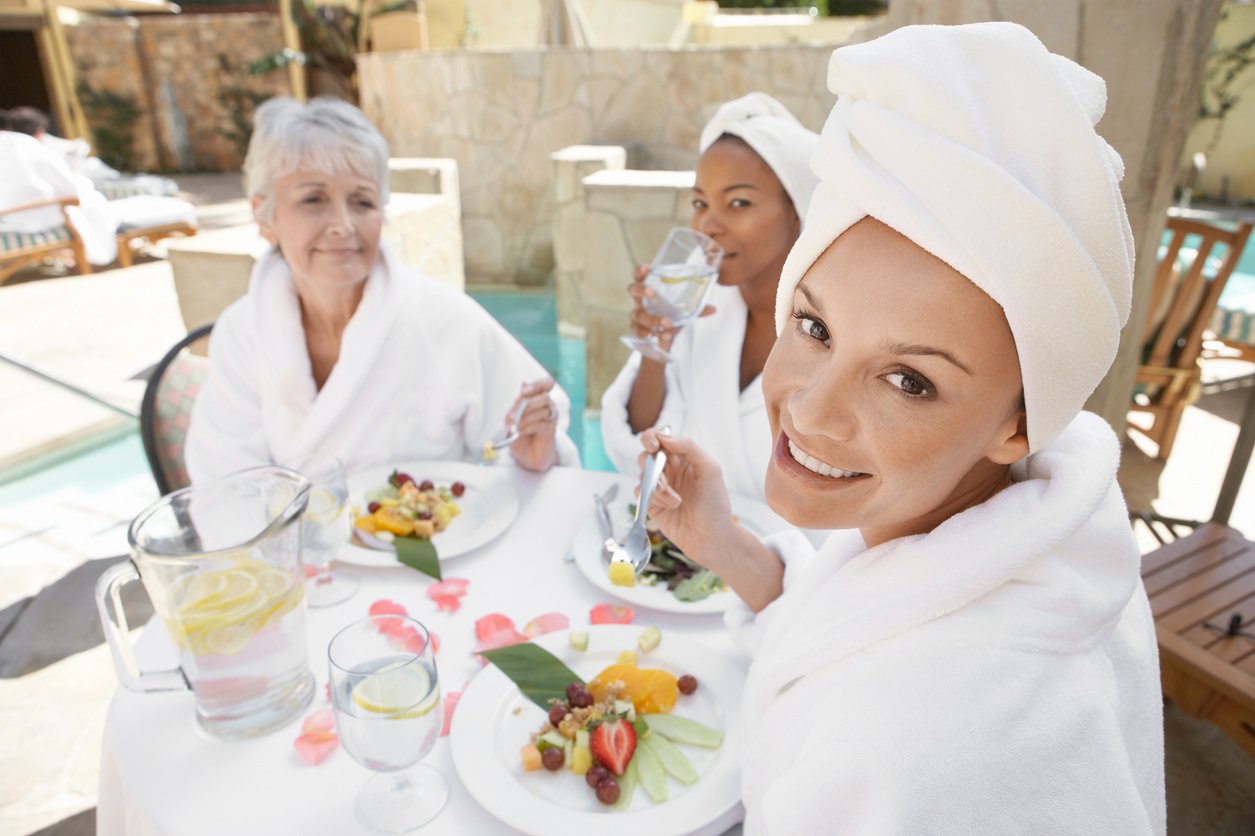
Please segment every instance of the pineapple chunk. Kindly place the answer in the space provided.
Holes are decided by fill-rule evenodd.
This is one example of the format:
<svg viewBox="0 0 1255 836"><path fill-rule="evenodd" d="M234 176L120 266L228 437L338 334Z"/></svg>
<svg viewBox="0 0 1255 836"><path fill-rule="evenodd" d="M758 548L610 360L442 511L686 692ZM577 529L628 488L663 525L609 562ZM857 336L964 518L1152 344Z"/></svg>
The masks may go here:
<svg viewBox="0 0 1255 836"><path fill-rule="evenodd" d="M573 751L572 757L570 763L570 769L577 775L584 775L588 772L592 765L592 759L591 750L586 747L576 746Z"/></svg>

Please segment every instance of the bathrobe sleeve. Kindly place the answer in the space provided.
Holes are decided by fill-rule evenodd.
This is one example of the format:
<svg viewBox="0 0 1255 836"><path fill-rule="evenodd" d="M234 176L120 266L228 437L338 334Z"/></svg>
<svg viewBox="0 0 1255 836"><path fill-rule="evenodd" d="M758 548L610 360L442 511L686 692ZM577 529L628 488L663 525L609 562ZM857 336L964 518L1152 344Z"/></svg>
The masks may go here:
<svg viewBox="0 0 1255 836"><path fill-rule="evenodd" d="M724 612L724 624L730 632L734 643L748 658L754 658L762 640L762 636L773 616L780 599L775 600L757 614L737 596ZM800 529L787 529L764 538L763 542L784 565L783 589L787 590L797 578L816 559L816 550L811 541Z"/></svg>
<svg viewBox="0 0 1255 836"><path fill-rule="evenodd" d="M453 291L432 279L423 276L422 294L429 312L440 312L425 321L432 332L434 351L441 351L448 346L465 346L455 361L444 367L446 392L458 393L466 406L461 423L465 446L471 456L478 456L484 441L504 434L506 418L523 384L551 376L537 360L497 321L469 297ZM559 465L579 467L580 461L578 449L568 434L571 417L571 401L560 386L555 385L550 394L558 409L555 445Z"/></svg>
<svg viewBox="0 0 1255 836"><path fill-rule="evenodd" d="M250 322L252 312L246 297L229 306L219 318L210 337L209 349L210 371L194 405L185 443L185 461L192 483L221 477L242 469L270 463L272 459L265 437L257 368L259 361Z"/></svg>
<svg viewBox="0 0 1255 836"><path fill-rule="evenodd" d="M628 403L641 362L641 354L634 352L609 388L604 393L601 405L601 426L602 440L607 454L618 472L634 476L640 473L638 458L642 450L639 434L632 431L628 419ZM685 399L674 368L677 363L688 362L689 354L682 351L679 336L671 350L673 360L664 371L665 391L662 409L654 426L670 425L675 433L683 432L686 410Z"/></svg>

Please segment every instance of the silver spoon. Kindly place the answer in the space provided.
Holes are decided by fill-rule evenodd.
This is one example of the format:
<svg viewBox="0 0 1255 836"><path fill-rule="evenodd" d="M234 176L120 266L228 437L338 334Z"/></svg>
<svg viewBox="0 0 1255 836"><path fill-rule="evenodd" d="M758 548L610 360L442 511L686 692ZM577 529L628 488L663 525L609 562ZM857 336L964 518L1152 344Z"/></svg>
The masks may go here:
<svg viewBox="0 0 1255 836"><path fill-rule="evenodd" d="M657 453L646 459L642 475L641 488L634 521L622 543L616 541L612 538L608 538L605 544L605 550L611 555L612 573L614 563L628 563L632 568L634 576L639 576L649 562L652 552L645 523L651 498L661 476L667 459L666 453L660 448ZM669 434L669 426L660 429L661 434Z"/></svg>

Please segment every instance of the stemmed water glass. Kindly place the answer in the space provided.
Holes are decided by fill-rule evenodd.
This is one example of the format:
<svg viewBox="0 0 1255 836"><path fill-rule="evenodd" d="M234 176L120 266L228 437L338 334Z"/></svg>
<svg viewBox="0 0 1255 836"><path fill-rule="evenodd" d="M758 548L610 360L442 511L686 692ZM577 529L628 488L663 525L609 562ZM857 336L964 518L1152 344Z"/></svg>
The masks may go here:
<svg viewBox="0 0 1255 836"><path fill-rule="evenodd" d="M356 815L363 824L385 833L401 833L418 827L434 818L448 801L448 786L439 771L417 764L433 748L442 730L443 711L437 672L428 631L419 621L401 615L384 615L367 618L342 629L332 640L328 648L331 700L338 736L346 752L365 768L376 773L360 788L355 804Z"/></svg>
<svg viewBox="0 0 1255 836"><path fill-rule="evenodd" d="M304 564L315 569L315 574L308 579L306 586L307 604L311 607L325 607L341 603L353 595L358 587L357 582L341 575L333 575L332 564L349 542L352 524L348 507L348 490L344 469L340 461L333 457L311 457L293 467L312 483L309 499L302 523L302 555Z"/></svg>
<svg viewBox="0 0 1255 836"><path fill-rule="evenodd" d="M678 227L671 230L652 262L645 284L653 293L642 300L645 310L656 317L667 318L678 328L701 312L708 292L717 277L724 251L716 242L702 233L691 229ZM657 332L643 338L632 335L621 336L622 343L648 358L661 362L669 362L671 358L659 342Z"/></svg>

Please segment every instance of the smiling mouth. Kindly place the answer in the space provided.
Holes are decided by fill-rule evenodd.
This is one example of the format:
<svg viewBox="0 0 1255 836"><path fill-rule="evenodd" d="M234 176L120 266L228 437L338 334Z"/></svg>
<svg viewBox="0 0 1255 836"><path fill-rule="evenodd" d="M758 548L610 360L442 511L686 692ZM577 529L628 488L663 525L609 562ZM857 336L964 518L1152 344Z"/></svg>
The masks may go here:
<svg viewBox="0 0 1255 836"><path fill-rule="evenodd" d="M809 471L821 476L837 479L846 479L869 475L861 472L843 470L827 464L801 450L790 438L786 447L791 457Z"/></svg>

